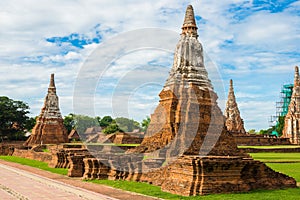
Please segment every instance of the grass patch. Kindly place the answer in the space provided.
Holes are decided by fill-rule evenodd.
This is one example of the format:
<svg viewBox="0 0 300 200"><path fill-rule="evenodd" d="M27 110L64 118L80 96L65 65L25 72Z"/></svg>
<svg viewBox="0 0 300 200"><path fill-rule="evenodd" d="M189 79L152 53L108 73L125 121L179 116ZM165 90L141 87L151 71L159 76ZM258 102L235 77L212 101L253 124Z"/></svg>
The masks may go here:
<svg viewBox="0 0 300 200"><path fill-rule="evenodd" d="M180 199L185 200L189 199L194 200L222 200L226 199L237 200L251 200L255 199L260 200L260 199L267 200L275 200L280 199L291 200L298 199L300 195L300 188L279 190L262 190L254 191L246 193L226 194L216 194L203 196L189 197L185 197L164 192L161 191L160 187L144 183L125 181L97 180L89 180L88 182L99 184L107 185L112 187L121 189L142 194L156 197L164 199ZM55 173L66 175L67 173L67 169L53 168L48 167L48 163L12 156L0 156L0 160L1 159L22 164L27 165ZM275 170L286 174L295 178L299 183L300 179L300 163L268 163L266 164ZM289 160L300 159L300 153L250 153L255 159L270 160L276 159L285 160Z"/></svg>
<svg viewBox="0 0 300 200"><path fill-rule="evenodd" d="M300 162L300 153L278 153L268 152L264 152L262 153L249 153L254 159L259 160L263 162Z"/></svg>
<svg viewBox="0 0 300 200"><path fill-rule="evenodd" d="M273 153L269 152L267 153L250 153L250 154L254 159L259 160L266 163L266 165L270 167L274 170L282 173L292 177L299 183L300 181L300 153ZM290 162L295 162L293 163L288 163Z"/></svg>
<svg viewBox="0 0 300 200"><path fill-rule="evenodd" d="M13 156L0 156L0 159L11 162L19 163L20 164L29 166L37 168L54 173L63 175L67 175L68 171L68 169L60 168L50 168L47 163L35 160Z"/></svg>
<svg viewBox="0 0 300 200"><path fill-rule="evenodd" d="M160 187L148 184L149 183L144 183L128 181L121 181L103 180L89 180L88 182L96 183L97 184L101 184L124 190L138 193L146 195L153 196L165 199L170 199L176 197L180 197L180 196L167 193L168 192L162 192L160 188Z"/></svg>
<svg viewBox="0 0 300 200"><path fill-rule="evenodd" d="M300 163L266 163L266 165L270 167L274 170L278 172L280 172L292 177L295 178L298 183L300 182Z"/></svg>
<svg viewBox="0 0 300 200"><path fill-rule="evenodd" d="M263 149L271 149L286 148L300 148L300 146L294 145L274 145L270 146L239 146L237 147L242 149L245 148Z"/></svg>
<svg viewBox="0 0 300 200"><path fill-rule="evenodd" d="M300 192L300 188L292 189L278 190L274 190L270 191L266 190L253 191L248 193L224 194L215 194L203 196L189 197L185 197L164 192L161 191L160 187L151 185L146 183L133 182L127 181L122 181L100 180L89 180L88 182L107 185L112 187L117 188L124 190L138 193L150 196L153 196L164 199L181 199L185 200L189 199L196 200L222 200L226 199L239 200L253 200L253 198L258 199L262 199L271 200L280 199L293 200L299 198Z"/></svg>
<svg viewBox="0 0 300 200"><path fill-rule="evenodd" d="M136 147L140 145L141 144L114 144L114 146L131 146Z"/></svg>
<svg viewBox="0 0 300 200"><path fill-rule="evenodd" d="M87 143L84 145L89 146L131 146L135 147L141 145L139 144L122 144L108 143Z"/></svg>
<svg viewBox="0 0 300 200"><path fill-rule="evenodd" d="M43 152L49 153L50 152L49 149L42 149Z"/></svg>

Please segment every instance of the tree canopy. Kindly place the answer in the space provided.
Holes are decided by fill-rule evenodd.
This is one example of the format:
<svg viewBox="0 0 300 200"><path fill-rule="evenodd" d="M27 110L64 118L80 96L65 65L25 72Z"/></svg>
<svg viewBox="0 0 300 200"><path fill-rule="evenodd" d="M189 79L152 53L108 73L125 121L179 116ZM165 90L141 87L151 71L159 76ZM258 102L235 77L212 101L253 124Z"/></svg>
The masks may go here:
<svg viewBox="0 0 300 200"><path fill-rule="evenodd" d="M275 127L275 129L279 136L281 136L284 128L285 120L285 116L279 116L278 121L278 123Z"/></svg>
<svg viewBox="0 0 300 200"><path fill-rule="evenodd" d="M86 116L84 115L70 114L64 117L64 124L67 129L70 132L72 129L76 129L79 134L81 134L85 132L87 128L98 126L99 126L103 129L103 133L109 134L117 132L131 132L137 129L141 130L140 124L137 121L123 117L118 117L114 119L110 116L105 116L102 118L98 117L100 116L94 117ZM144 128L146 128L150 122L150 118L148 116L144 121Z"/></svg>
<svg viewBox="0 0 300 200"><path fill-rule="evenodd" d="M25 134L25 129L30 127L29 117L26 115L29 114L29 106L25 103L21 101L17 101L9 98L5 96L1 96L0 99L0 136L3 140L4 137L10 139L17 140L22 138Z"/></svg>
<svg viewBox="0 0 300 200"><path fill-rule="evenodd" d="M108 125L104 130L103 128L103 133L109 134L119 132L124 132L119 128L118 123L117 125L115 121L112 122L112 123Z"/></svg>
<svg viewBox="0 0 300 200"><path fill-rule="evenodd" d="M149 116L146 116L145 120L144 118L141 124L144 132L145 131L146 131L149 125L151 120Z"/></svg>
<svg viewBox="0 0 300 200"><path fill-rule="evenodd" d="M247 131L249 132L247 133L252 134L257 134L256 130L255 129L251 129Z"/></svg>
<svg viewBox="0 0 300 200"><path fill-rule="evenodd" d="M110 125L113 121L113 118L110 116L105 116L101 119L100 120L99 122L101 127L106 127Z"/></svg>
<svg viewBox="0 0 300 200"><path fill-rule="evenodd" d="M117 117L119 118L115 118L115 120L121 130L125 132L131 132L135 130L136 129L140 129L140 125L139 122L136 121L132 119L130 119L123 117Z"/></svg>
<svg viewBox="0 0 300 200"><path fill-rule="evenodd" d="M72 129L76 129L79 134L81 134L85 132L87 128L98 126L99 126L98 118L96 116L95 118L88 116L82 115L70 114L64 117L64 124L68 131L70 132Z"/></svg>
<svg viewBox="0 0 300 200"><path fill-rule="evenodd" d="M71 113L70 114L64 117L64 125L66 128L69 134L71 131L71 130L75 128L75 118L74 120L75 115Z"/></svg>

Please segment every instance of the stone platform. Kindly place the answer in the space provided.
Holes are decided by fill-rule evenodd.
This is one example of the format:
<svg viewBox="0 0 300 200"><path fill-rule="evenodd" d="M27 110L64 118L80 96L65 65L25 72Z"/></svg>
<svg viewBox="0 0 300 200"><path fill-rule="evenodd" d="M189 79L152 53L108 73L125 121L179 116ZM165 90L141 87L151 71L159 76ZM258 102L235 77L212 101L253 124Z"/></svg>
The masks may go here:
<svg viewBox="0 0 300 200"><path fill-rule="evenodd" d="M192 196L218 193L245 192L258 189L275 189L292 187L296 187L296 181L292 178L280 173L274 171L261 162L252 159L252 158L217 156L202 157L194 156L184 156L166 168L164 175L165 179L161 187L163 191L186 196Z"/></svg>

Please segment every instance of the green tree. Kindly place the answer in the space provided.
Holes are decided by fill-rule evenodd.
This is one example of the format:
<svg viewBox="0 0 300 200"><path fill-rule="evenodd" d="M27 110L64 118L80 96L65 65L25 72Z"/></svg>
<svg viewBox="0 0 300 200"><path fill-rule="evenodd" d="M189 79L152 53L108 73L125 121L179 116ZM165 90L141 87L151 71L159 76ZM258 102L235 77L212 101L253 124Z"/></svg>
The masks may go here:
<svg viewBox="0 0 300 200"><path fill-rule="evenodd" d="M143 121L141 123L143 129L141 129L145 132L147 129L149 125L151 120L149 116L146 116L145 120L144 118Z"/></svg>
<svg viewBox="0 0 300 200"><path fill-rule="evenodd" d="M139 122L136 121L132 119L130 119L123 117L119 117L115 119L116 122L121 130L125 132L131 132L135 129L140 129L140 127Z"/></svg>
<svg viewBox="0 0 300 200"><path fill-rule="evenodd" d="M27 121L25 125L25 129L28 131L32 131L32 130L36 123L36 120L38 116L34 117L30 117Z"/></svg>
<svg viewBox="0 0 300 200"><path fill-rule="evenodd" d="M94 118L97 120L99 127L100 125L101 117L97 116Z"/></svg>
<svg viewBox="0 0 300 200"><path fill-rule="evenodd" d="M103 130L103 133L108 134L119 132L124 132L119 128L118 124L117 124L114 122L110 124Z"/></svg>
<svg viewBox="0 0 300 200"><path fill-rule="evenodd" d="M64 117L64 125L68 131L68 133L70 133L72 129L76 128L75 127L75 117L74 119L75 115L71 113L70 114Z"/></svg>
<svg viewBox="0 0 300 200"><path fill-rule="evenodd" d="M110 125L113 121L113 120L111 116L104 116L100 121L100 123L99 123L101 127L106 127Z"/></svg>
<svg viewBox="0 0 300 200"><path fill-rule="evenodd" d="M68 131L69 132L71 132L72 129L76 129L79 133L84 133L86 129L90 127L99 126L100 124L100 119L102 119L98 116L94 118L90 117L91 116L80 115L76 115L72 113L70 113L70 114L64 117L64 125Z"/></svg>
<svg viewBox="0 0 300 200"><path fill-rule="evenodd" d="M282 134L282 132L284 128L285 118L285 116L279 116L278 121L278 123L275 128L276 131L279 135L280 137Z"/></svg>
<svg viewBox="0 0 300 200"><path fill-rule="evenodd" d="M249 132L247 133L252 134L256 134L256 130L255 129L251 129L247 131Z"/></svg>
<svg viewBox="0 0 300 200"><path fill-rule="evenodd" d="M73 128L76 129L79 134L83 134L86 130L88 128L92 127L99 126L99 124L96 118L90 117L91 116L79 115L74 115L74 124Z"/></svg>
<svg viewBox="0 0 300 200"><path fill-rule="evenodd" d="M29 106L25 103L21 101L16 101L5 96L1 96L0 99L0 136L2 139L6 137L10 139L14 139L18 140L22 138L25 134L26 125L28 122L29 117L27 115L29 112Z"/></svg>
<svg viewBox="0 0 300 200"><path fill-rule="evenodd" d="M265 130L263 129L259 131L259 134L262 135L270 135L275 128L276 127L270 127L270 128Z"/></svg>

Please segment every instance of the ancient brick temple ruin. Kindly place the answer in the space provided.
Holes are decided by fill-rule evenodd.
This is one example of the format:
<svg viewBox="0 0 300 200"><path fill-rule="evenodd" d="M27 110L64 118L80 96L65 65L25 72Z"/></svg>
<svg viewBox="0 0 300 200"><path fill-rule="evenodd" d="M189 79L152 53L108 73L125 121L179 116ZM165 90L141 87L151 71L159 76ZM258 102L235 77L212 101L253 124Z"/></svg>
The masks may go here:
<svg viewBox="0 0 300 200"><path fill-rule="evenodd" d="M59 102L58 97L56 93L56 89L54 79L54 74L51 74L50 85L49 84L48 92L45 98L43 108L42 106L41 112L36 121L36 125L33 127L32 133L24 145L31 146L37 144L55 144L64 143L68 142L68 134L66 129L63 123L63 119L60 112L59 106Z"/></svg>
<svg viewBox="0 0 300 200"><path fill-rule="evenodd" d="M231 132L231 133L240 134L245 134L246 132L244 128L244 124L243 120L240 115L239 109L237 104L234 92L233 83L232 79L231 81L230 79L230 85L229 90L228 97L224 114L226 119L225 125L226 125L227 130Z"/></svg>
<svg viewBox="0 0 300 200"><path fill-rule="evenodd" d="M84 178L93 179L129 180L146 182L160 186L163 191L186 196L201 195L213 193L225 193L247 191L258 189L274 189L290 187L296 187L296 181L292 178L274 171L261 162L254 160L247 154L242 153L237 147L232 135L225 127L225 118L217 103L217 97L205 68L203 58L203 49L198 39L197 29L193 9L190 4L187 8L180 40L176 46L173 66L164 87L159 95L160 99L159 104L151 116L151 121L145 137L140 146L130 150L122 157L110 153L99 155L95 158L84 158L85 168Z"/></svg>
<svg viewBox="0 0 300 200"><path fill-rule="evenodd" d="M134 150L139 153L158 151L164 150L168 157L176 156L185 154L186 155L222 155L226 156L230 155L234 156L239 154L237 147L224 127L224 117L216 101L218 98L208 77L208 74L204 66L203 51L202 45L198 40L197 28L194 16L194 12L192 6L188 6L182 28L181 37L175 49L174 62L168 78L160 94L160 103L154 112L151 116L151 121L147 130L147 134L140 146ZM206 138L205 145L202 144ZM211 145L215 145L214 149Z"/></svg>
<svg viewBox="0 0 300 200"><path fill-rule="evenodd" d="M230 83L228 95L228 99L226 105L226 107L224 113L226 119L225 124L225 125L227 129L234 137L234 139L237 145L243 146L254 145L289 145L290 143L288 139L287 138L267 137L266 137L262 135L252 134L246 133L243 120L240 115L239 109L236 100L234 92L233 83L232 79L231 81L230 79Z"/></svg>
<svg viewBox="0 0 300 200"><path fill-rule="evenodd" d="M297 65L295 68L294 83L294 85L291 100L289 106L287 115L285 117L285 122L283 132L283 138L289 138L291 143L294 144L300 144L300 89L299 70Z"/></svg>

